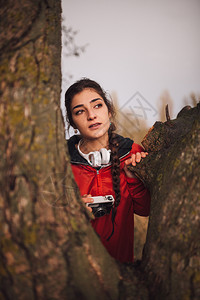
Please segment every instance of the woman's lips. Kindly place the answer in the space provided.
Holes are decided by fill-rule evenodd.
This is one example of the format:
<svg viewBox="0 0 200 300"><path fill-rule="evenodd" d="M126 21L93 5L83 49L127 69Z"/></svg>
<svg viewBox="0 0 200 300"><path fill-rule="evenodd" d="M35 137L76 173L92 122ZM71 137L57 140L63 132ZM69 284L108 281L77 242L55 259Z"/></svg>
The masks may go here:
<svg viewBox="0 0 200 300"><path fill-rule="evenodd" d="M100 127L101 123L93 123L95 124L91 124L89 127L89 129L96 129Z"/></svg>

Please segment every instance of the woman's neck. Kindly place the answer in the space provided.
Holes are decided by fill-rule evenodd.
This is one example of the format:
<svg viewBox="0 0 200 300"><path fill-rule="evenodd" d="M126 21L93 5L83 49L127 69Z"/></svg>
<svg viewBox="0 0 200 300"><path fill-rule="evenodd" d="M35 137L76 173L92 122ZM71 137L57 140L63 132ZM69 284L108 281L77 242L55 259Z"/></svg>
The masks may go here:
<svg viewBox="0 0 200 300"><path fill-rule="evenodd" d="M106 148L109 149L109 142L108 133L107 135L100 137L102 138L94 139L90 139L82 138L80 145L80 148L82 152L86 154L93 151L98 151L102 148Z"/></svg>

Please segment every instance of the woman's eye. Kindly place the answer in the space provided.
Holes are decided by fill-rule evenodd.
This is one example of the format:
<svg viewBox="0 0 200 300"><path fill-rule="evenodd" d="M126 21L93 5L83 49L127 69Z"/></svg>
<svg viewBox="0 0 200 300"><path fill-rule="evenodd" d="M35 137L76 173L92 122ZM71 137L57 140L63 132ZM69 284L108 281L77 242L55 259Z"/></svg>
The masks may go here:
<svg viewBox="0 0 200 300"><path fill-rule="evenodd" d="M95 105L95 109L96 108L102 107L102 103L99 103Z"/></svg>
<svg viewBox="0 0 200 300"><path fill-rule="evenodd" d="M84 110L79 110L75 112L75 115L78 115L82 113L83 111Z"/></svg>

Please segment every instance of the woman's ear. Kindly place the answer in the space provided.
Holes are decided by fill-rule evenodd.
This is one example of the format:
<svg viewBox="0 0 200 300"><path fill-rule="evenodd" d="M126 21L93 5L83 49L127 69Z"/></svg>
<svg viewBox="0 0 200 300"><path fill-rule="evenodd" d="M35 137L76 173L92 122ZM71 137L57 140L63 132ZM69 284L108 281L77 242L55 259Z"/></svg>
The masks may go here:
<svg viewBox="0 0 200 300"><path fill-rule="evenodd" d="M74 133L75 134L79 133L78 132L78 130L76 126L74 125L76 124L71 124L72 129L73 127Z"/></svg>

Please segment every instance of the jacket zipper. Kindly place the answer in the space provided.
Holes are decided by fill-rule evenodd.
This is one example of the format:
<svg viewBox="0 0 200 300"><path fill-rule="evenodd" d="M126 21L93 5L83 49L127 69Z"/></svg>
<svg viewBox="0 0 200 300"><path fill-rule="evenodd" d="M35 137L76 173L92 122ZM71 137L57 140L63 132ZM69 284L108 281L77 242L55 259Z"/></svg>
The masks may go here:
<svg viewBox="0 0 200 300"><path fill-rule="evenodd" d="M97 174L97 186L100 187L99 173L99 170L96 170Z"/></svg>

